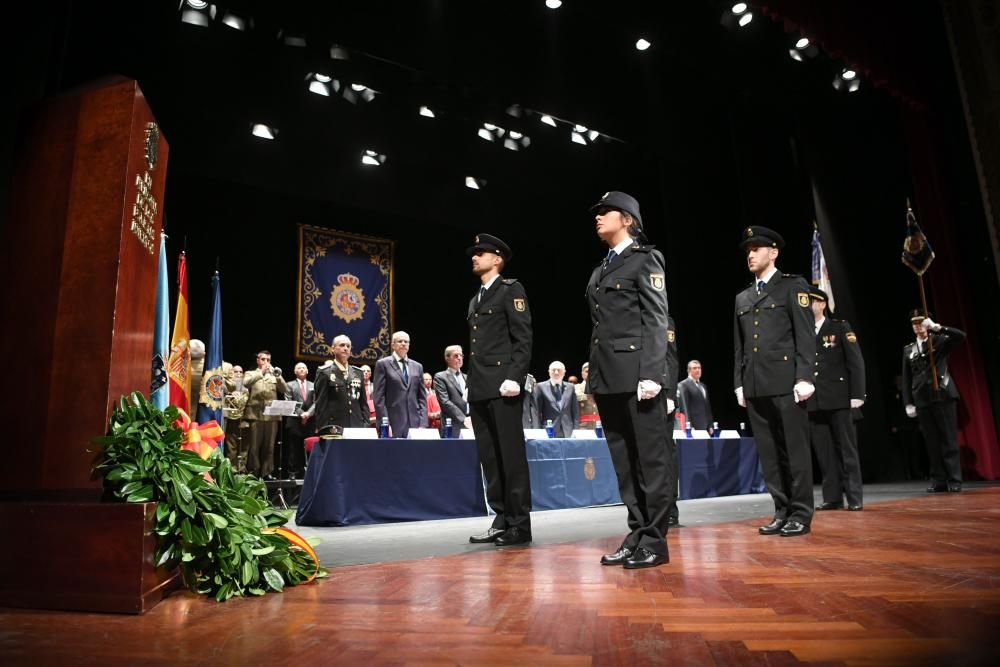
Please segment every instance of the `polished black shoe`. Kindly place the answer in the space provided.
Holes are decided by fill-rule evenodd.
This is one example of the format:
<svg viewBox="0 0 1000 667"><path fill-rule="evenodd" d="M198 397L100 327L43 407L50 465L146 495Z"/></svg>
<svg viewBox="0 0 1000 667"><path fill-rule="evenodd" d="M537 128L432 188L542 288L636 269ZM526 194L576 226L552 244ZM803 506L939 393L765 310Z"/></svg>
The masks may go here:
<svg viewBox="0 0 1000 667"><path fill-rule="evenodd" d="M962 492L962 487L961 483L948 483L948 492Z"/></svg>
<svg viewBox="0 0 1000 667"><path fill-rule="evenodd" d="M517 527L512 527L507 530L501 535L494 540L495 545L499 547L512 546L526 544L531 542L531 534Z"/></svg>
<svg viewBox="0 0 1000 667"><path fill-rule="evenodd" d="M804 535L810 532L810 527L797 521L789 520L785 524L780 531L780 535L784 537L799 536Z"/></svg>
<svg viewBox="0 0 1000 667"><path fill-rule="evenodd" d="M627 559L632 556L634 549L623 545L615 552L603 555L601 559L601 565L613 566L614 565L622 565L625 561Z"/></svg>
<svg viewBox="0 0 1000 667"><path fill-rule="evenodd" d="M472 536L469 537L469 542L475 544L495 542L499 537L503 535L505 531L502 529L491 528L490 528L484 533Z"/></svg>
<svg viewBox="0 0 1000 667"><path fill-rule="evenodd" d="M633 554L624 560L623 565L624 569L637 569L655 567L662 564L669 563L669 555L665 554L656 554L642 547L638 547Z"/></svg>
<svg viewBox="0 0 1000 667"><path fill-rule="evenodd" d="M784 519L779 519L775 518L771 523L758 529L759 533L763 535L771 535L778 534L786 523Z"/></svg>
<svg viewBox="0 0 1000 667"><path fill-rule="evenodd" d="M668 519L668 527L679 527L680 525L679 521L679 517L671 516Z"/></svg>
<svg viewBox="0 0 1000 667"><path fill-rule="evenodd" d="M861 504L857 504L855 505L849 505L847 508L848 511L863 511L863 505Z"/></svg>
<svg viewBox="0 0 1000 667"><path fill-rule="evenodd" d="M824 502L819 505L816 508L817 511L835 510L839 510L843 508L843 504L840 502Z"/></svg>
<svg viewBox="0 0 1000 667"><path fill-rule="evenodd" d="M948 491L948 485L943 483L935 483L925 489L927 493L940 493Z"/></svg>

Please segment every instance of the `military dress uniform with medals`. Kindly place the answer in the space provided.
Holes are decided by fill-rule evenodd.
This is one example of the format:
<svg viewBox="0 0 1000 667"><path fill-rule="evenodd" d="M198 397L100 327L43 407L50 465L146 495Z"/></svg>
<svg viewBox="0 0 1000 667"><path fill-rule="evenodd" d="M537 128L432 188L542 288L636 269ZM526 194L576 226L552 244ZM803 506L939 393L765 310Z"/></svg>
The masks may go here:
<svg viewBox="0 0 1000 667"><path fill-rule="evenodd" d="M342 367L336 360L330 365L322 368L318 371L315 382L315 405L309 410L315 416L316 431L322 436L330 433L331 427L346 428L361 428L369 425L367 396L363 371L353 366Z"/></svg>
<svg viewBox="0 0 1000 667"><path fill-rule="evenodd" d="M495 542L499 545L525 543L531 540L531 489L522 422L524 395L502 396L499 388L508 379L523 387L531 358L532 334L531 316L524 288L516 279L507 279L497 276L488 290L483 290L471 299L466 313L470 337L467 386L471 420L486 481L486 500L496 514L490 530L484 535L470 538L471 542ZM481 250L497 253L507 262L511 255L510 248L497 237L481 233L466 253L470 256Z"/></svg>
<svg viewBox="0 0 1000 667"><path fill-rule="evenodd" d="M856 430L851 408L851 399L865 400L865 366L858 339L849 322L825 317L816 336L814 383L817 391L806 403L810 422L811 439L823 476L823 504L818 509L836 509L842 507L845 494L849 510L860 510L863 506L863 489ZM810 298L816 301L828 302L826 293L810 287Z"/></svg>
<svg viewBox="0 0 1000 667"><path fill-rule="evenodd" d="M809 423L805 402L795 401L794 386L801 381L812 382L815 362L815 326L808 293L810 288L801 276L775 272L761 290L754 282L736 296L734 312L734 341L735 345L734 388L741 388L761 461L766 485L775 505L774 522L759 531L763 534L799 535L809 531L814 509ZM779 234L765 227L753 226L745 230L741 246L745 248L752 244L781 248L785 243ZM795 530L787 530L786 523L792 523Z"/></svg>

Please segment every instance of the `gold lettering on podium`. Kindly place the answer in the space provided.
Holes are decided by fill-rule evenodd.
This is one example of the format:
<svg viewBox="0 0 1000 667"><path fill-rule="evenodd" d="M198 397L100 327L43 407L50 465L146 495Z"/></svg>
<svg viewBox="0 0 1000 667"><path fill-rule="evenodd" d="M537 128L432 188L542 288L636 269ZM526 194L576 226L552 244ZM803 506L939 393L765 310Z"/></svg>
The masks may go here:
<svg viewBox="0 0 1000 667"><path fill-rule="evenodd" d="M141 245L151 254L155 254L155 227L154 223L158 208L158 204L153 196L152 187L152 180L148 171L141 175L136 174L136 197L132 212L131 231L136 237Z"/></svg>

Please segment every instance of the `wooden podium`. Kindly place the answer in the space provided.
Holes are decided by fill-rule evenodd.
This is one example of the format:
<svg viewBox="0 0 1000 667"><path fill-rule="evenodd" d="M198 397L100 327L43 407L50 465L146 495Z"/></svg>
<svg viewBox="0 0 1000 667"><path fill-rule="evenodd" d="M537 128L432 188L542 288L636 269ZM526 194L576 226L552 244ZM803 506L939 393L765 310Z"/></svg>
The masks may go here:
<svg viewBox="0 0 1000 667"><path fill-rule="evenodd" d="M51 100L37 115L22 139L12 185L10 220L2 235L0 334L8 379L22 388L2 403L4 431L0 437L0 530L13 538L0 553L0 605L130 612L144 612L176 583L176 574L157 571L152 564L151 514L155 505L100 503L101 482L90 478L93 457L88 440L106 431L111 406L120 396L135 390L149 393L159 249L168 147L136 81L119 79Z"/></svg>

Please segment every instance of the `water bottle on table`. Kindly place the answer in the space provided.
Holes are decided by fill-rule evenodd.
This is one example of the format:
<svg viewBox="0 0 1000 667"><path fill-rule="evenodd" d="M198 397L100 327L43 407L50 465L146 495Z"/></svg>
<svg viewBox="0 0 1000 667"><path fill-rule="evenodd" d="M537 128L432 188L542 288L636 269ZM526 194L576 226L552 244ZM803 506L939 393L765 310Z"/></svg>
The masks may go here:
<svg viewBox="0 0 1000 667"><path fill-rule="evenodd" d="M389 438L389 421L387 417L382 417L379 432L379 437L383 439Z"/></svg>
<svg viewBox="0 0 1000 667"><path fill-rule="evenodd" d="M449 439L453 438L453 427L451 418L446 418L445 423L445 438Z"/></svg>
<svg viewBox="0 0 1000 667"><path fill-rule="evenodd" d="M550 419L546 421L545 430L548 438L554 438L554 430L553 421Z"/></svg>
<svg viewBox="0 0 1000 667"><path fill-rule="evenodd" d="M721 430L720 430L718 422L713 422L713 430L712 437L715 438L720 438L721 436Z"/></svg>
<svg viewBox="0 0 1000 667"><path fill-rule="evenodd" d="M598 420L595 426L595 434L598 439L604 438L604 428L603 430L602 421Z"/></svg>

